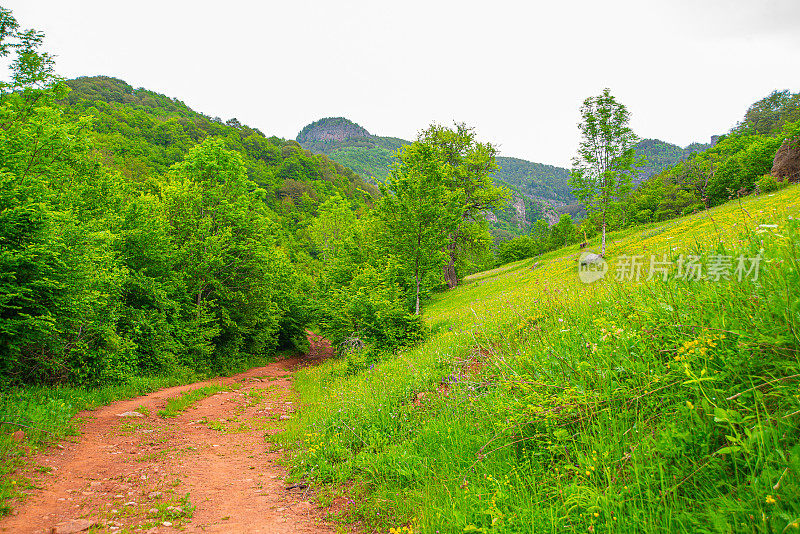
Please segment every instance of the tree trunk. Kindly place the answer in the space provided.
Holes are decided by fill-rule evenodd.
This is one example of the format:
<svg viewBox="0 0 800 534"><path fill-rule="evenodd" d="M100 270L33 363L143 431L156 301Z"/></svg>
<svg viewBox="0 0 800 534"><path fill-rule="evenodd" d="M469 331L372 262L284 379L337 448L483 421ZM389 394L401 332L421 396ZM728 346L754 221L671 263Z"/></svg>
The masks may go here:
<svg viewBox="0 0 800 534"><path fill-rule="evenodd" d="M419 273L418 268L415 273L416 285L416 300L415 315L419 316L420 310L420 298L419 296L420 292L420 288Z"/></svg>
<svg viewBox="0 0 800 534"><path fill-rule="evenodd" d="M602 235L601 254L599 254L603 257L605 256L606 244L606 214L604 210L603 212L602 223Z"/></svg>
<svg viewBox="0 0 800 534"><path fill-rule="evenodd" d="M455 240L452 236L446 247L446 249L449 254L449 261L443 268L443 272L444 278L447 283L449 289L455 288L458 284L458 278L455 267L456 259L456 244Z"/></svg>

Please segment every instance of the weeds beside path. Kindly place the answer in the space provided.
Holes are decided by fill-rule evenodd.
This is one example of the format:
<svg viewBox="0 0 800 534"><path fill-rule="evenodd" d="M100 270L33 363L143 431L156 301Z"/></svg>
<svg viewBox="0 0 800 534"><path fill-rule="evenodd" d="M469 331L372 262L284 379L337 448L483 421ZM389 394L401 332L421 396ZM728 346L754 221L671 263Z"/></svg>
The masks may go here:
<svg viewBox="0 0 800 534"><path fill-rule="evenodd" d="M32 489L11 516L0 519L0 533L46 532L60 526L94 525L93 532L140 531L155 532L190 531L237 533L332 532L321 522L322 513L311 501L310 490L302 485L288 485L284 482L285 470L276 464L281 451L273 451L263 436L279 432L293 411L292 372L302 361L292 357L227 378L170 388L80 414L86 421L77 440L62 443L35 457L26 474L38 489ZM221 383L225 389L198 401L170 419L157 414L169 400L199 388Z"/></svg>

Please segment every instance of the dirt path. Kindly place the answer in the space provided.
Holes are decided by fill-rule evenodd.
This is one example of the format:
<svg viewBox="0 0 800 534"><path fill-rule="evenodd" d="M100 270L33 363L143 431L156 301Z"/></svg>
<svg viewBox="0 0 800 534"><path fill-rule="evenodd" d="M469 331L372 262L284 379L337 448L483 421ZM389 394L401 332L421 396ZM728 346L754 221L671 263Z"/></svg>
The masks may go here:
<svg viewBox="0 0 800 534"><path fill-rule="evenodd" d="M93 524L91 532L143 532L270 533L333 533L322 519L324 512L310 502L310 488L286 486L286 470L277 465L280 452L272 452L263 435L280 432L292 410L291 371L302 362L297 359L286 359L222 380L223 384L242 387L205 398L173 419L157 416L157 411L164 408L168 399L218 380L166 389L128 401L122 401L82 414L87 420L76 443L66 442L37 457L34 463L40 467L29 474L41 490L33 490L12 516L0 519L0 533L76 532ZM117 414L136 410L150 412L146 417L121 417Z"/></svg>

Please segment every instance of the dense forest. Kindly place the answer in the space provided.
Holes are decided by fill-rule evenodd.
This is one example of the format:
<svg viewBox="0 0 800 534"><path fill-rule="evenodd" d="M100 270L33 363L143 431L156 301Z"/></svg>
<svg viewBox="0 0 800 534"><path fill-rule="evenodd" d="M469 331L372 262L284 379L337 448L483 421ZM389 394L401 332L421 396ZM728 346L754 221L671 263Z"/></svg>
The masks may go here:
<svg viewBox="0 0 800 534"><path fill-rule="evenodd" d="M633 179L633 184L638 184L667 169L673 166L677 163L687 160L691 155L705 150L709 148L711 144L693 143L684 148L656 139L644 139L635 144L635 150L637 154L644 156L645 164L641 166L637 167L637 172Z"/></svg>

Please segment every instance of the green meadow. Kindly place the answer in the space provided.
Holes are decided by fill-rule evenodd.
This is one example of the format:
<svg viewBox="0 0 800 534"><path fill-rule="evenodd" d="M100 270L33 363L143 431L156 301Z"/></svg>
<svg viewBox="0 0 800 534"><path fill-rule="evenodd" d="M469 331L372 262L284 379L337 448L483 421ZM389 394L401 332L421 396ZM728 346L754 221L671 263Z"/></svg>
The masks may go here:
<svg viewBox="0 0 800 534"><path fill-rule="evenodd" d="M385 532L793 532L800 522L800 333L800 263L800 188L796 185L765 195L747 197L682 218L609 233L609 270L604 279L586 285L578 279L578 245L468 277L461 287L435 297L423 309L430 335L424 345L389 353L353 353L298 372L295 383L303 405L275 446L287 447L293 476L317 481L323 504L344 495L349 503L331 519ZM644 256L641 280L617 279L621 257ZM699 280L677 278L677 264L691 256L716 273L704 269ZM674 262L667 278L647 279L650 256ZM598 248L594 238L586 250Z"/></svg>

